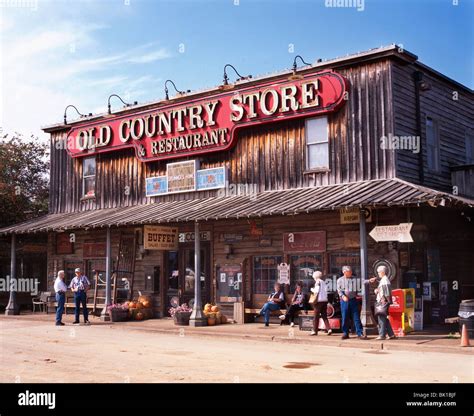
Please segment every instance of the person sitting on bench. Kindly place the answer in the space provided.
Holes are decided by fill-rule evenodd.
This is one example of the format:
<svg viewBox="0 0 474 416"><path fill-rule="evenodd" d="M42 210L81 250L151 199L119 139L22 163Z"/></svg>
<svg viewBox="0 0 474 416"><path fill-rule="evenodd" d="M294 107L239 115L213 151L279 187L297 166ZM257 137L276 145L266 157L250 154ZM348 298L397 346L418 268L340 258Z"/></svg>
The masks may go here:
<svg viewBox="0 0 474 416"><path fill-rule="evenodd" d="M299 311L304 309L307 314L307 306L305 294L303 292L303 282L299 281L296 284L295 291L290 305L286 313L279 316L283 323L289 321L291 327L294 327L294 322L295 316Z"/></svg>
<svg viewBox="0 0 474 416"><path fill-rule="evenodd" d="M269 326L269 320L271 311L276 311L282 308L285 308L285 296L281 288L280 283L276 282L274 286L274 291L269 296L266 303L263 306L258 316L264 316L265 320L265 326Z"/></svg>

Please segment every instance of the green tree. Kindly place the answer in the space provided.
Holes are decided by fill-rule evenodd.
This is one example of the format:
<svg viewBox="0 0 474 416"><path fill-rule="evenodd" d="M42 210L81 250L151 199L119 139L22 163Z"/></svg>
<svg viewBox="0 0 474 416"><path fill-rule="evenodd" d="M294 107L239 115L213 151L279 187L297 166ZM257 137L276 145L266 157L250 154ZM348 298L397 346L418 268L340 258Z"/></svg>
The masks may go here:
<svg viewBox="0 0 474 416"><path fill-rule="evenodd" d="M7 134L0 137L0 226L5 226L33 218L47 213L48 209L49 179L49 146L45 143L41 143L37 137L31 136L28 141L20 134L16 134L9 138Z"/></svg>

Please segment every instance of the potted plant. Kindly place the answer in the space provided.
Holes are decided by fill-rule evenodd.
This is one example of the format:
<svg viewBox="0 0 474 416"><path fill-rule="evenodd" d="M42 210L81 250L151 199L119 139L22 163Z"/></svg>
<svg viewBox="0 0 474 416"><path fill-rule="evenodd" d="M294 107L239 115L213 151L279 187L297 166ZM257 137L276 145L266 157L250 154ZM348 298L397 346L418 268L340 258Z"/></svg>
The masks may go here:
<svg viewBox="0 0 474 416"><path fill-rule="evenodd" d="M128 316L128 303L123 303L125 304L113 304L108 306L107 309L110 316L112 322L119 322L127 320Z"/></svg>
<svg viewBox="0 0 474 416"><path fill-rule="evenodd" d="M185 303L184 302L181 306L173 307L169 308L169 312L171 316L174 320L175 325L189 326L189 320L192 312L192 308L191 308Z"/></svg>

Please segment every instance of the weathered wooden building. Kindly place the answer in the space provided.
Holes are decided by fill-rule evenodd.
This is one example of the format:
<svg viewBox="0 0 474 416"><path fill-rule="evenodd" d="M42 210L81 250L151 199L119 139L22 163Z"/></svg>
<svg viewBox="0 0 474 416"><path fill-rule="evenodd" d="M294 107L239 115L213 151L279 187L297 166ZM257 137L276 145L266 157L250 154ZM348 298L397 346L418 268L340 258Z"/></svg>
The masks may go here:
<svg viewBox="0 0 474 416"><path fill-rule="evenodd" d="M420 63L415 55L394 45L326 61L269 76L246 79L201 92L176 95L169 99L45 127L51 135L51 184L49 215L0 230L6 236L13 234L26 245L31 233L43 236L47 251L47 267L43 276L46 287L51 288L57 271L64 268L70 276L76 266L82 266L91 279L105 273L108 242L118 289L130 298L140 291L154 295L156 317L166 316L169 305L189 301L194 295L194 255L195 223L200 229L202 299L230 307L239 299L255 307L262 305L279 273L279 265L290 266L290 293L296 280L307 279L316 268L328 275L340 275L342 265L351 264L358 274L372 276L377 265L387 264L395 287L417 287L424 290L425 323L443 322L443 317L456 315L460 299L474 297L474 104L473 91ZM369 233L376 227L411 224L411 238L384 235L381 242L367 236L367 251L361 249L361 222Z"/></svg>

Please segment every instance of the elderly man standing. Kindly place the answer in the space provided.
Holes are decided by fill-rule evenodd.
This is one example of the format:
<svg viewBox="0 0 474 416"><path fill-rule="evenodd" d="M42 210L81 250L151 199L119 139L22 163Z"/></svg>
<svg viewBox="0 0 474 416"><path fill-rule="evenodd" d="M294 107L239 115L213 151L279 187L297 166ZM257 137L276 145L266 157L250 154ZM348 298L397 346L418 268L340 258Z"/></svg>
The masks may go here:
<svg viewBox="0 0 474 416"><path fill-rule="evenodd" d="M64 270L60 270L56 279L54 283L54 290L56 294L57 309L56 310L56 326L63 326L62 317L64 311L65 299L67 288L67 286L64 281L65 274Z"/></svg>
<svg viewBox="0 0 474 416"><path fill-rule="evenodd" d="M342 339L349 339L349 318L351 318L355 325L357 335L359 339L367 339L363 334L363 331L359 313L357 299L356 299L358 288L358 279L352 275L352 268L346 265L342 267L343 276L337 280L337 290L340 300L342 319L342 326L343 334Z"/></svg>
<svg viewBox="0 0 474 416"><path fill-rule="evenodd" d="M380 340L385 340L388 334L389 339L396 339L396 337L389 321L388 316L389 307L392 302L392 292L390 280L387 275L387 266L382 265L377 268L377 273L380 280L378 286L375 290L377 305L381 305L381 312L376 314L378 320L379 336L375 339ZM372 283L376 281L376 278L372 278L368 280Z"/></svg>
<svg viewBox="0 0 474 416"><path fill-rule="evenodd" d="M90 283L87 277L81 273L81 269L76 267L75 272L75 276L71 282L70 287L74 294L75 310L75 320L72 324L79 324L79 318L81 303L83 308L84 324L90 324L88 319L87 300L87 292L90 286Z"/></svg>

